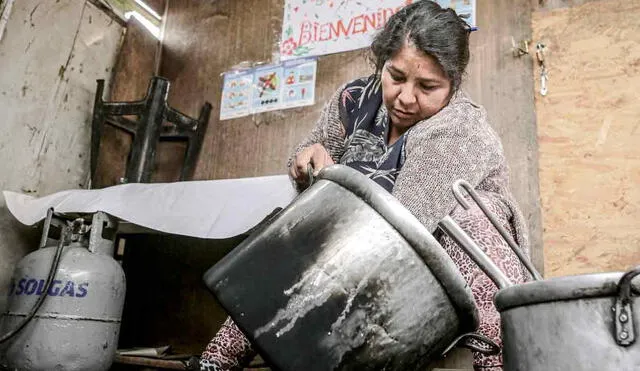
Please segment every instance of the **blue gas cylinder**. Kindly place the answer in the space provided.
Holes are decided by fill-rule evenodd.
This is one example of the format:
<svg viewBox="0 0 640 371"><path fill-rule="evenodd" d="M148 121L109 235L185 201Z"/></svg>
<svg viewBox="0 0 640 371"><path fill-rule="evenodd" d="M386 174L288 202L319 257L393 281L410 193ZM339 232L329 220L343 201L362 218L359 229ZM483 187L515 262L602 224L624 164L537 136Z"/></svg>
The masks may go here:
<svg viewBox="0 0 640 371"><path fill-rule="evenodd" d="M58 244L46 246L24 257L15 268L9 293L7 311L3 314L0 336L16 328L32 309L40 296L47 296L31 321L13 337L0 347L2 363L10 369L30 371L60 370L79 371L105 371L109 369L115 356L125 295L125 276L120 264L113 259L114 241L104 238L103 230L110 220L106 214L99 213L94 215L90 230L78 231L63 245L57 270L48 290L45 286Z"/></svg>

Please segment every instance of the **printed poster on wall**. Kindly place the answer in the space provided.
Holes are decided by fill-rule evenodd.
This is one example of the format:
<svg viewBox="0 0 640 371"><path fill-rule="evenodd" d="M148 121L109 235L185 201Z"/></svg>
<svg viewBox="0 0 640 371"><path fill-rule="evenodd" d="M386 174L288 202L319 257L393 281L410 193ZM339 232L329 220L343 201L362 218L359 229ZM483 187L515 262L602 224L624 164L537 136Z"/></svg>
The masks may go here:
<svg viewBox="0 0 640 371"><path fill-rule="evenodd" d="M315 98L316 73L317 63L315 59L312 60L306 59L297 60L284 62L283 107L289 108L310 105L314 104Z"/></svg>
<svg viewBox="0 0 640 371"><path fill-rule="evenodd" d="M307 106L315 104L315 98L317 63L316 58L304 58L285 62L275 65L268 65L246 70L225 73L221 101L220 119L224 120L246 116L252 114L288 108Z"/></svg>
<svg viewBox="0 0 640 371"><path fill-rule="evenodd" d="M282 83L283 69L282 65L271 65L255 69L253 79L252 112L256 113L279 109L282 104Z"/></svg>
<svg viewBox="0 0 640 371"><path fill-rule="evenodd" d="M284 12L280 49L282 61L308 56L317 56L359 49L369 46L376 31L384 27L389 18L403 7L420 0L286 0ZM476 0L436 0L441 6L453 8L458 14L466 20L473 29L476 25Z"/></svg>
<svg viewBox="0 0 640 371"><path fill-rule="evenodd" d="M223 120L245 116L250 113L253 76L253 70L248 71L236 72L228 73L224 75L223 90L221 101L220 119Z"/></svg>
<svg viewBox="0 0 640 371"><path fill-rule="evenodd" d="M476 0L436 0L437 3L443 7L453 8L459 16L465 20L472 30L477 30L476 15Z"/></svg>

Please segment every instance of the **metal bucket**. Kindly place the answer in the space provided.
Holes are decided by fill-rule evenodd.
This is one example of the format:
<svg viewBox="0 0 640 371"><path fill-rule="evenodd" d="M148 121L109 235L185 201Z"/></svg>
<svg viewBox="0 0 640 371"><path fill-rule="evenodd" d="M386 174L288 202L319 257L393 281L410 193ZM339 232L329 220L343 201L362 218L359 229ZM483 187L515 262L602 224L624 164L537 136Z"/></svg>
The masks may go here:
<svg viewBox="0 0 640 371"><path fill-rule="evenodd" d="M417 370L439 356L459 335L477 329L478 316L471 292L450 257L419 221L385 190L355 170L336 165L322 170L318 181L294 200L289 206L256 230L251 236L207 272L204 277L205 282L238 325L244 331L270 364L279 370Z"/></svg>
<svg viewBox="0 0 640 371"><path fill-rule="evenodd" d="M504 371L564 371L568 370L583 371L625 371L640 370L640 344L637 340L637 332L640 321L640 299L632 293L638 293L639 284L632 284L632 279L640 273L640 266L626 273L613 273L571 276L513 285L482 250L447 217L440 225L457 242L497 285L500 290L494 300L500 313L503 338ZM469 187L465 187L475 201L482 207L480 202ZM517 254L527 267L532 267L525 256ZM534 277L539 277L533 270Z"/></svg>

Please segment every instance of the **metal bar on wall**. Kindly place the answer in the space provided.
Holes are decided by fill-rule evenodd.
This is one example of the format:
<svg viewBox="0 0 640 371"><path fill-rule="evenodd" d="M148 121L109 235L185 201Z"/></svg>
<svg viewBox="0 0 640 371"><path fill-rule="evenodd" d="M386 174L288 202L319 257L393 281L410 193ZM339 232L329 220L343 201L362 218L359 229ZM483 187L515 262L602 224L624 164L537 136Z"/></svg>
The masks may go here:
<svg viewBox="0 0 640 371"><path fill-rule="evenodd" d="M99 0L86 0L102 11L119 24L124 27L126 27L126 20L116 13L112 7L107 3L103 2Z"/></svg>
<svg viewBox="0 0 640 371"><path fill-rule="evenodd" d="M5 30L12 7L14 0L0 0L0 41L1 41Z"/></svg>

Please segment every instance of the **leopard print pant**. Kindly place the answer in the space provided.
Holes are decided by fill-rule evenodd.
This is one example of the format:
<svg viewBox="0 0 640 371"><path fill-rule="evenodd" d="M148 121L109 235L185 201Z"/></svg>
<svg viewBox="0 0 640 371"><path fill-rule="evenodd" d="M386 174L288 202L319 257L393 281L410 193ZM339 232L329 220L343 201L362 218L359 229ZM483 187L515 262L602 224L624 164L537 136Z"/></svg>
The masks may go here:
<svg viewBox="0 0 640 371"><path fill-rule="evenodd" d="M241 370L254 358L256 354L249 341L229 316L213 339L209 343L201 356L200 367L200 371L234 371Z"/></svg>
<svg viewBox="0 0 640 371"><path fill-rule="evenodd" d="M458 206L451 214L453 219L494 261L513 283L524 283L529 277L517 257L477 206L471 201L472 206L468 211ZM472 290L473 296L480 313L480 324L478 332L490 338L501 346L500 318L492 300L498 289L495 285L449 236L444 235L438 240L457 265L465 280ZM201 371L218 371L241 370L255 355L250 343L234 322L229 317L202 354ZM481 200L500 221L507 231L514 235L514 231L510 221L512 214L510 210L500 199L489 194L480 194ZM474 352L474 368L479 371L502 371L502 354L487 356Z"/></svg>
<svg viewBox="0 0 640 371"><path fill-rule="evenodd" d="M451 213L452 218L480 247L497 265L513 283L521 283L529 280L529 275L515 254L475 203L469 201L472 206L468 211L459 206ZM500 322L500 316L494 304L493 299L498 290L496 286L455 242L444 234L439 240L441 244L457 265L466 282L471 288L474 299L480 314L480 324L478 332L490 338L502 346ZM479 196L489 210L500 222L517 242L511 222L512 214L509 208L499 198L488 193L484 193ZM486 356L474 351L474 369L485 371L502 371L502 353L494 356Z"/></svg>

